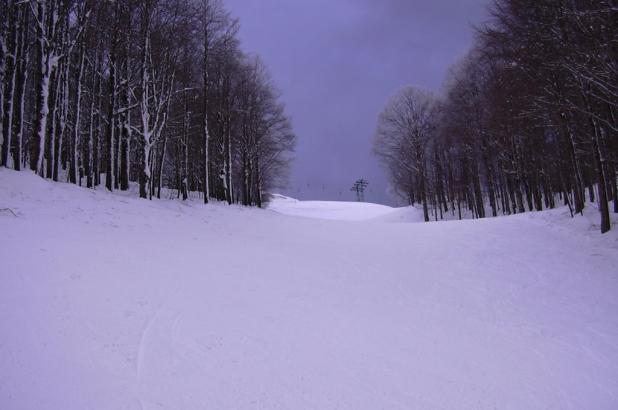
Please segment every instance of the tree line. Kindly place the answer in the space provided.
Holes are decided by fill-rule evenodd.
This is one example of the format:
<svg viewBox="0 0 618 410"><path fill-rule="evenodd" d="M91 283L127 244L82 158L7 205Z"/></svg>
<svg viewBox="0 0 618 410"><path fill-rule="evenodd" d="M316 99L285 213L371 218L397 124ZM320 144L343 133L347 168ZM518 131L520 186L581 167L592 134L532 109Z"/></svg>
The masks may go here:
<svg viewBox="0 0 618 410"><path fill-rule="evenodd" d="M1 165L18 170L28 168L47 179L62 180L92 188L102 185L109 190L129 190L131 181L138 183L140 198L161 197L162 188L169 188L179 197L187 200L190 192L199 192L206 204L211 199L261 206L266 192L284 183L295 143L295 136L276 89L262 60L243 52L238 38L239 24L218 0L121 0L109 1L87 0L5 0L0 3L0 95Z"/></svg>
<svg viewBox="0 0 618 410"><path fill-rule="evenodd" d="M618 190L616 180L618 164L618 8L614 0L494 0L490 8L488 21L476 29L475 43L466 57L450 71L442 98L409 86L394 96L380 116L373 149L389 173L394 190L411 204L422 204L425 220L442 218L449 210L462 218L462 208L477 218L550 209L563 204L569 207L571 214L582 213L585 206L597 206L600 213L600 228L603 233L611 230L610 209L613 200L613 212L618 213Z"/></svg>

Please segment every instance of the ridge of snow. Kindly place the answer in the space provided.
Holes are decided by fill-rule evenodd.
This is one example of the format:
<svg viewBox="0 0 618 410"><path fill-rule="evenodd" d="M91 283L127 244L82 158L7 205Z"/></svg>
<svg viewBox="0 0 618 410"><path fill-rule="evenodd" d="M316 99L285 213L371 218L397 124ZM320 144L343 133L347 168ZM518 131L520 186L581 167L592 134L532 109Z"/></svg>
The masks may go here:
<svg viewBox="0 0 618 410"><path fill-rule="evenodd" d="M412 208L394 208L384 205L362 202L322 201L301 201L281 195L276 194L271 196L271 199L268 205L268 209L274 212L285 215L308 218L331 220L350 221L366 221L371 220L378 221L416 221L416 218L404 217L408 214L415 214L416 209Z"/></svg>

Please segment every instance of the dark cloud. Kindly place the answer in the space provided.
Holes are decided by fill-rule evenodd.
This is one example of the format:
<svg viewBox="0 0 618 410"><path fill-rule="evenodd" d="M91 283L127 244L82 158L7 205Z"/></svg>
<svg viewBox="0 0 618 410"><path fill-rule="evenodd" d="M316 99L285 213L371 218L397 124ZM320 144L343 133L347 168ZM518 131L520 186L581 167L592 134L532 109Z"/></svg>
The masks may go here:
<svg viewBox="0 0 618 410"><path fill-rule="evenodd" d="M354 199L349 189L356 178L365 177L371 184L367 199L376 202L393 203L387 192L387 179L371 152L371 140L378 115L390 96L403 86L410 84L435 91L439 90L448 67L459 59L471 45L473 34L472 25L483 19L486 0L226 0L229 8L241 21L241 37L245 50L262 55L282 93L299 140L290 189L285 193L304 199Z"/></svg>

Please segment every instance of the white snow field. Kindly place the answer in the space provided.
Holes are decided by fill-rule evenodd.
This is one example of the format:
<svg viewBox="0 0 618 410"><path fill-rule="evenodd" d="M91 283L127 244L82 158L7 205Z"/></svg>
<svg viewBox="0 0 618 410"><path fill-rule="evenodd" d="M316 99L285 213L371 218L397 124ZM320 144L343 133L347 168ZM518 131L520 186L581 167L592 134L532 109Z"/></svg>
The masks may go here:
<svg viewBox="0 0 618 410"><path fill-rule="evenodd" d="M351 202L317 201L302 201L276 194L273 197L269 207L270 210L286 215L320 219L346 221L365 221L420 222L424 221L422 211L411 207L405 208L394 208L378 204Z"/></svg>
<svg viewBox="0 0 618 410"><path fill-rule="evenodd" d="M269 211L171 200L151 201L46 181L28 173L0 169L0 409L107 409L111 410L200 409L618 409L618 225L606 236L598 234L596 211L571 220L564 210L486 220L422 224L395 221L414 219L414 212L370 205L307 203L277 198Z"/></svg>

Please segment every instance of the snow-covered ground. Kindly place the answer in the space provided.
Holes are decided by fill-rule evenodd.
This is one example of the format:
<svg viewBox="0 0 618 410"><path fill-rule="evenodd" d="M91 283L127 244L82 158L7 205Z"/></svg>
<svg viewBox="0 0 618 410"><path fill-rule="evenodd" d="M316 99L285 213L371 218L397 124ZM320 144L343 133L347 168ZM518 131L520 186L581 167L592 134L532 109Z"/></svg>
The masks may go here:
<svg viewBox="0 0 618 410"><path fill-rule="evenodd" d="M301 201L281 195L273 195L271 202L268 207L271 211L286 215L328 220L351 221L380 221L384 222L388 221L401 222L419 222L423 221L423 216L422 211L412 207L400 208L394 208L382 205L369 203L325 201Z"/></svg>
<svg viewBox="0 0 618 410"><path fill-rule="evenodd" d="M173 201L149 201L45 181L29 173L0 169L0 209L0 222L0 409L9 409L605 409L618 409L618 225L609 235L599 235L595 211L571 220L564 210L486 220L421 224L393 222L415 220L414 211L358 204L306 203L279 198L266 210Z"/></svg>

